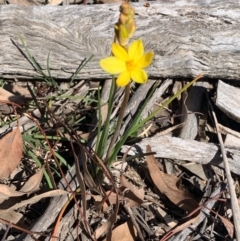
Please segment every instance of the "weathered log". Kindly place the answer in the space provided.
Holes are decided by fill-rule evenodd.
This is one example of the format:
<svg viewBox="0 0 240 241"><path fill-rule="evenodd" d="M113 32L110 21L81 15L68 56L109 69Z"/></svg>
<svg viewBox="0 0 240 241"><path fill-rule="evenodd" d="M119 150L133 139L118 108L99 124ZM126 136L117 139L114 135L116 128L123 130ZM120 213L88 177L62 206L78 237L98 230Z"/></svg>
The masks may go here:
<svg viewBox="0 0 240 241"><path fill-rule="evenodd" d="M189 161L194 163L198 163L204 165L215 165L221 167L223 167L222 159L220 150L219 145L212 143L208 143L200 142L193 140L185 140L180 138L168 136L161 136L157 137L155 136L153 137L144 139L133 147L131 149L128 153L133 155L138 154L142 152L146 152L146 146L150 145L153 152L156 152L155 157L172 159L177 161ZM240 174L240 148L232 146L227 146L226 150L228 154L228 158L230 169L234 173L238 175ZM123 146L122 152L125 152L130 146Z"/></svg>
<svg viewBox="0 0 240 241"><path fill-rule="evenodd" d="M100 58L110 54L110 46L113 40L113 24L117 21L119 14L119 4L102 4L104 5L55 7L47 6L22 7L11 5L0 7L0 77L7 78L32 78L37 75L33 67L20 51L25 51L19 39L19 34L23 37L30 51L46 73L48 55L50 52L50 61L51 73L53 77L67 79L72 75L82 61L94 54L94 59L80 72L79 79L102 78L110 77L100 69L98 62ZM135 37L143 39L147 50L153 49L155 53L155 61L149 69L150 78L192 77L200 73L210 78L233 79L238 79L240 75L240 8L238 2L232 0L225 3L219 1L210 1L179 0L154 2L147 8L141 3L133 4L136 10L137 31Z"/></svg>

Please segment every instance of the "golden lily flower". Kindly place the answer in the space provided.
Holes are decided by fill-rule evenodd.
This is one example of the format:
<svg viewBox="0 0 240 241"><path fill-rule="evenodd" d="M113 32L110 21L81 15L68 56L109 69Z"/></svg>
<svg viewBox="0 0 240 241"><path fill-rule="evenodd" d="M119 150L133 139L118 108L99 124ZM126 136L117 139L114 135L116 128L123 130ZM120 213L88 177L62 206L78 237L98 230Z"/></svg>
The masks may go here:
<svg viewBox="0 0 240 241"><path fill-rule="evenodd" d="M105 58L100 61L100 65L107 73L112 74L120 74L117 79L116 82L119 87L125 86L132 80L137 83L143 84L147 82L148 76L144 68L148 67L151 63L155 53L151 52L144 53L144 47L141 39L133 41L127 50L120 45L116 43L112 43L112 52L114 56L109 57Z"/></svg>

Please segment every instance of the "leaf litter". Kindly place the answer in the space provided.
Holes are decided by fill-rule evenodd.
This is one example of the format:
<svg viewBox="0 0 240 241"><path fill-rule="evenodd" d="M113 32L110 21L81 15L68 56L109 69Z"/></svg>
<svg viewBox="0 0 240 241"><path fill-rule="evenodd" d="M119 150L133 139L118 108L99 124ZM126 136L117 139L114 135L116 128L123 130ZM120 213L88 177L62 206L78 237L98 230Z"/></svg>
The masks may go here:
<svg viewBox="0 0 240 241"><path fill-rule="evenodd" d="M154 155L143 155L133 161L126 160L126 156L130 157L131 149L122 160L120 165L113 165L113 169L107 169L101 159L97 159L98 167L103 170L105 178L105 186L100 188L96 179L92 178L92 172L88 161L92 154L85 146L77 145L73 141L72 149L76 162L80 164L77 171L81 173L82 184L87 188L81 194L81 202L86 203L79 208L84 208L84 215L88 218L84 222L92 239L99 240L107 238L113 240L120 238L128 240L138 240L141 236L149 240L170 240L180 233L185 232L193 227L200 227L204 219L208 219L206 233L215 224L210 217L211 213L205 206L212 209L218 201L219 196L213 200L205 198L210 196L214 189L212 185L208 194L206 189L207 181L211 177L206 171L205 166L199 164L202 168L198 174L198 167L191 163L191 168L185 160L176 164L166 159L162 160ZM1 210L2 214L0 217L10 222L27 227L26 223L21 223L24 216L19 210L23 210L48 197L61 196L66 196L66 201L72 194L61 189L50 190L43 186L44 181L43 172L53 167L51 163L52 159L46 160L43 168L36 168L33 175L23 178L20 185L16 183L0 184ZM6 178L19 166L23 155L22 135L18 127L1 138L1 146L14 152L3 152L2 156L9 156L1 159L6 165L7 171L3 171L2 177ZM234 236L233 227L231 216L226 218L222 212L215 215L225 228L225 235ZM145 151L149 153L155 150L155 145L151 148L151 140ZM222 169L218 170L210 169L212 175L218 176ZM168 126L165 133L170 133L176 129ZM104 122L106 110L104 105L102 109L103 115L102 122ZM16 163L9 168L10 162L6 161L12 158ZM57 141L54 147L56 152L61 145ZM42 150L37 147L34 152L37 156L41 155L37 150ZM11 199L11 205L5 206L6 201ZM64 212L60 222L65 219ZM226 193L221 193L223 199ZM202 210L208 214L204 216ZM70 202L69 208L73 208ZM225 175L221 175L222 180ZM96 226L91 224L96 222Z"/></svg>
<svg viewBox="0 0 240 241"><path fill-rule="evenodd" d="M144 157L137 157L132 161L127 161L124 169L111 170L111 173L118 173L112 176L105 170L108 181L102 190L104 192L99 192L97 181L90 179L93 170L89 169L89 161L84 160L84 170L86 190L81 194L87 205L86 210L92 230L92 240L104 238L104 233L109 234L112 228L112 240L139 240L138 230L131 221L123 206L127 206L133 210L133 216L140 226L140 230L147 240L180 240L179 234L186 241L195 234L195 239L202 236L208 239L216 240L234 237L234 229L231 215L227 217L224 211L226 206L220 201L228 199L227 188L219 189L225 177L222 167L215 162L214 167L208 164L213 158L198 152L186 147L194 142L186 142L181 146L173 142L174 150L169 148L170 152L174 152L173 156L167 156L161 148L160 154L146 156L147 167ZM6 210L1 209L2 214L9 212L4 218L10 222L20 225L19 220L23 217L17 210L45 198L64 195L68 198L71 194L63 190L45 190L46 181L42 179L43 169L34 167L31 174L19 180L20 186L15 183L0 184L0 195L3 200L15 199L15 203ZM23 155L19 151L23 149L21 134L18 128L2 137L0 145L2 152L0 177L7 178L19 166ZM151 123L147 123L149 128L142 130L143 136L151 136L153 132L158 135L169 134L178 137L177 131L184 123L179 124L175 121L178 117L171 117L171 112L175 110L172 105L163 112ZM216 133L209 120L200 117L202 123L198 127L203 129L203 133L198 133L198 140L208 143L209 150L214 157L219 149L211 149L210 142L215 143L213 137ZM237 184L239 177L239 166L234 160L238 160L238 153L229 148L228 151L233 157L230 162L230 166L235 174L233 178ZM239 138L239 132L229 118L222 127L224 135L233 134ZM39 147L33 150L37 157L44 159L48 171L54 168L53 159L48 159ZM166 80L168 86L164 88L165 95L175 90L180 83L179 81ZM88 141L92 139L96 132L89 130L89 132L76 130L78 134ZM43 92L50 89L40 84L37 88L38 97L45 98L51 91ZM156 95L153 101L153 110L165 97L162 93ZM198 172L198 165L194 166L194 153L206 162L198 164L203 168ZM92 111L89 104L78 107L84 112L83 116L90 113L87 108ZM62 149L61 142L52 143L56 151ZM64 108L56 108L57 118L64 112ZM183 153L190 153L186 159L178 153L178 149ZM151 139L147 139L147 143L156 151L156 146L151 143ZM138 218L138 211L140 211L145 223ZM78 237L79 233L75 232L78 228L74 228L72 234ZM80 171L82 171L81 157L77 159L80 163ZM194 168L187 168L190 161ZM214 90L211 85L205 89ZM150 107L145 109L148 116ZM183 117L188 117L190 113L185 113ZM165 115L165 119L161 120L161 115ZM130 120L135 113L130 113ZM130 165L135 171L130 172ZM203 148L199 141L199 149ZM210 175L206 172L206 168L210 171ZM186 106L180 104L183 110ZM76 221L80 223L83 217ZM102 113L106 114L103 106ZM47 103L40 107L45 108ZM68 120L65 115L62 119ZM12 141L8 144L7 138ZM230 125L232 129L225 127ZM12 158L13 162L7 161ZM47 93L45 96L40 93ZM187 111L191 111L188 106ZM235 115L238 111L233 111ZM45 131L50 135L50 131ZM68 125L72 127L67 120ZM210 183L205 181L209 179Z"/></svg>

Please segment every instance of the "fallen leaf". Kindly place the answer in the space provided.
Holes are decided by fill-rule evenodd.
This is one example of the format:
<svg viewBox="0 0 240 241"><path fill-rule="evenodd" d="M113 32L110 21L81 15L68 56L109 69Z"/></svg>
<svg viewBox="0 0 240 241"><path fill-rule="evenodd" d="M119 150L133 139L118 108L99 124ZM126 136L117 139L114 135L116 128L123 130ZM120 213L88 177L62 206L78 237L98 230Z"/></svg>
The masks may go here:
<svg viewBox="0 0 240 241"><path fill-rule="evenodd" d="M133 241L137 239L137 231L135 227L134 226L131 221L129 221L122 224L115 228L112 232L112 237L111 241L120 241L118 240L125 241ZM107 239L104 239L104 241L107 241Z"/></svg>
<svg viewBox="0 0 240 241"><path fill-rule="evenodd" d="M1 165L0 174L0 179L5 178L9 176L14 170L17 167L21 160L22 156L22 151L23 145L21 133L19 127L11 132L5 135L0 141L0 167Z"/></svg>
<svg viewBox="0 0 240 241"><path fill-rule="evenodd" d="M27 87L26 86L22 86L18 84L12 83L8 83L10 84L5 84L4 86L4 90L6 90L15 95L16 95L16 97L23 99L32 99L32 97Z"/></svg>
<svg viewBox="0 0 240 241"><path fill-rule="evenodd" d="M231 239L232 237L233 239L234 231L234 225L227 219L219 214L212 210L210 211L212 212L220 218L220 219L224 225Z"/></svg>
<svg viewBox="0 0 240 241"><path fill-rule="evenodd" d="M26 101L24 101L25 99L24 97L19 95L15 95L12 93L6 90L1 87L0 88L0 103L3 102L12 102L20 104L22 104Z"/></svg>
<svg viewBox="0 0 240 241"><path fill-rule="evenodd" d="M218 214L218 218L219 217L226 228L227 231L231 239L232 237L233 239L234 231L234 225L227 219Z"/></svg>
<svg viewBox="0 0 240 241"><path fill-rule="evenodd" d="M0 184L0 199L4 199L4 200L10 197L15 197L24 195L26 194L15 190L15 187L11 186L3 185L5 184Z"/></svg>
<svg viewBox="0 0 240 241"><path fill-rule="evenodd" d="M105 200L103 203L103 199L102 195L92 195L92 196L94 199L94 207L96 208L97 212L107 212L109 210L109 206L110 206Z"/></svg>
<svg viewBox="0 0 240 241"><path fill-rule="evenodd" d="M109 219L98 228L97 229L95 232L95 235L93 237L97 239L100 238L100 237L105 235L111 228L115 218L114 215L115 214L112 214Z"/></svg>
<svg viewBox="0 0 240 241"><path fill-rule="evenodd" d="M161 193L165 194L171 202L172 202L176 205L189 213L188 220L181 224L175 227L164 235L160 241L166 241L175 234L190 226L198 221L200 216L200 211L199 204L193 199L187 195L184 191L179 189L177 183L178 185L179 180L176 176L167 174L161 171L160 170L156 160L153 155L146 156L149 172L152 180ZM146 146L147 152L152 152L151 147L148 145Z"/></svg>
<svg viewBox="0 0 240 241"><path fill-rule="evenodd" d="M200 210L198 210L197 215L191 219L178 226L166 233L167 234L163 236L160 240L161 241L166 241L175 234L183 230L197 222L200 216Z"/></svg>
<svg viewBox="0 0 240 241"><path fill-rule="evenodd" d="M24 193L29 194L39 190L39 187L43 176L44 168L43 166L38 172L29 178L19 191Z"/></svg>
<svg viewBox="0 0 240 241"><path fill-rule="evenodd" d="M193 199L188 196L184 191L179 189L177 185L179 181L179 180L176 176L164 173L165 172L160 171L159 167L153 155L146 156L149 172L152 180L161 193L165 194L173 203L184 210L188 212L192 212L194 210L199 207L198 203ZM151 148L148 144L147 148L147 152L151 152Z"/></svg>
<svg viewBox="0 0 240 241"><path fill-rule="evenodd" d="M39 172L35 174L31 177L28 180L20 190L18 191L14 190L16 189L15 186L9 186L2 184L0 184L0 203L2 203L6 200L11 197L17 197L22 196L26 194L30 194L38 190L39 190L39 185L40 185L43 174L43 170L45 169L41 168Z"/></svg>
<svg viewBox="0 0 240 241"><path fill-rule="evenodd" d="M63 195L70 194L67 191L59 189L55 189L57 190L52 190L35 196L29 199L23 201L14 205L7 210L14 210L27 205L35 203L42 199L42 198L51 197Z"/></svg>

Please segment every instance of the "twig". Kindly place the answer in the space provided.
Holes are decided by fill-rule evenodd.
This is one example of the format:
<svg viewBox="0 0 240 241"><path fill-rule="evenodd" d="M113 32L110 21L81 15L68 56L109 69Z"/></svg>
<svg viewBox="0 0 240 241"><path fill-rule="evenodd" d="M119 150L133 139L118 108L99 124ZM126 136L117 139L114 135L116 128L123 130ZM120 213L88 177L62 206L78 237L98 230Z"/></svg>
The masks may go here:
<svg viewBox="0 0 240 241"><path fill-rule="evenodd" d="M215 123L217 133L221 151L227 179L227 183L228 183L231 200L231 204L232 208L233 216L235 230L235 234L237 241L240 241L240 215L238 203L234 187L233 180L231 176L230 170L227 157L226 155L226 151L223 142L219 127L219 126L215 113L211 104L209 100L209 103L214 121Z"/></svg>
<svg viewBox="0 0 240 241"><path fill-rule="evenodd" d="M135 217L131 209L131 207L126 207L128 206L124 205L125 210L126 210L130 217L133 224L137 230L138 235L141 241L142 241L146 240L144 239L142 233L138 224L136 221Z"/></svg>

